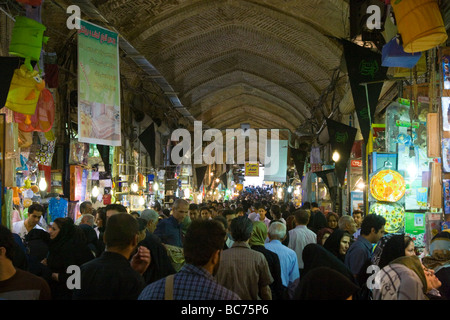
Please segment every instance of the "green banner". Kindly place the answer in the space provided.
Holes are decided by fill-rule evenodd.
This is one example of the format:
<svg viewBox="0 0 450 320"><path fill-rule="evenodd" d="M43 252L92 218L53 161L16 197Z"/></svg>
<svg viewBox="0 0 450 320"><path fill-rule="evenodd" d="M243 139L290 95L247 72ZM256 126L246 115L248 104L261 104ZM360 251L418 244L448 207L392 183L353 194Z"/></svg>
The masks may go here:
<svg viewBox="0 0 450 320"><path fill-rule="evenodd" d="M80 142L114 146L121 146L120 110L120 81L119 58L119 42L118 34L111 31L82 20L78 34L78 138Z"/></svg>

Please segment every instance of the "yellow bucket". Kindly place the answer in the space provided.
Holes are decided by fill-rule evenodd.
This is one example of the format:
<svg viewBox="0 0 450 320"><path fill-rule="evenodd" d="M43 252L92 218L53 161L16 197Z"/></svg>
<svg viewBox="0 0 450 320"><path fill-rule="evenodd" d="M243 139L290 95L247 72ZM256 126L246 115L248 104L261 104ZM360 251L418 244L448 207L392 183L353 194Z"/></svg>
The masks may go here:
<svg viewBox="0 0 450 320"><path fill-rule="evenodd" d="M437 0L391 0L391 5L393 9L397 25L398 31L402 38L404 51L410 53L426 51L441 44L446 41L448 37L439 8Z"/></svg>

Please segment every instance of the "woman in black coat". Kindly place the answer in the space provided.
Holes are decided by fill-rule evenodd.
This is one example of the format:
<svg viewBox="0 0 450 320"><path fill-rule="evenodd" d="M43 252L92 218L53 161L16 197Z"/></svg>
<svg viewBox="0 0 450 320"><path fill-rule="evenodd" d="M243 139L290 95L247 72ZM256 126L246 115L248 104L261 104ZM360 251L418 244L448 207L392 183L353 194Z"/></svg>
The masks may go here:
<svg viewBox="0 0 450 320"><path fill-rule="evenodd" d="M49 283L52 293L53 300L71 300L72 296L72 291L67 286L67 280L72 274L67 272L67 268L72 265L80 266L94 258L94 256L89 248L83 231L77 226L75 226L72 218L56 218L49 228L50 240L48 257L41 262L47 266L51 273L51 277Z"/></svg>

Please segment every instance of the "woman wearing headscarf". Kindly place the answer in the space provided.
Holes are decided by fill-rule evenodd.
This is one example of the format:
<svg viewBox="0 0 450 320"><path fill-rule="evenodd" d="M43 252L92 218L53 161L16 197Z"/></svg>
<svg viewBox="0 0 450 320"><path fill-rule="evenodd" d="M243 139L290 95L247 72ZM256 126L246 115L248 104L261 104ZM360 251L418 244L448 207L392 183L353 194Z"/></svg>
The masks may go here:
<svg viewBox="0 0 450 320"><path fill-rule="evenodd" d="M29 265L28 271L34 274L42 277L48 280L51 278L47 268L41 264L41 261L47 257L49 251L49 247L50 237L48 232L44 230L35 228L30 231L25 237L25 241L27 249L27 253Z"/></svg>
<svg viewBox="0 0 450 320"><path fill-rule="evenodd" d="M339 216L337 213L330 211L326 214L327 227L333 230L336 230L338 227Z"/></svg>
<svg viewBox="0 0 450 320"><path fill-rule="evenodd" d="M428 300L433 291L440 287L441 283L434 273L425 267L417 256L403 256L392 261L381 270L375 274L375 282L373 290L373 300Z"/></svg>
<svg viewBox="0 0 450 320"><path fill-rule="evenodd" d="M51 273L51 278L49 283L52 293L52 300L71 300L72 296L72 292L67 285L67 280L72 275L67 273L67 268L72 265L80 266L94 258L93 254L89 248L83 231L75 225L71 218L56 218L49 229L50 239L48 257L41 262L48 267Z"/></svg>
<svg viewBox="0 0 450 320"><path fill-rule="evenodd" d="M337 272L354 284L357 285L353 275L346 265L334 255L326 249L321 245L313 243L315 244L308 244L304 249L302 254L302 258L304 262L304 268L302 273L300 277L300 282L298 286L294 288L293 299L300 299L300 294L301 282L307 277L309 273L319 268L324 267L330 268Z"/></svg>
<svg viewBox="0 0 450 320"><path fill-rule="evenodd" d="M359 290L359 287L341 273L329 267L319 267L310 271L300 282L296 299L301 300L352 300Z"/></svg>
<svg viewBox="0 0 450 320"><path fill-rule="evenodd" d="M261 252L265 257L268 263L271 274L274 280L270 286L272 293L272 300L279 300L283 298L284 286L282 285L281 274L281 268L279 258L276 253L265 248L264 244L268 234L268 230L265 223L261 221L253 221L253 231L249 241L250 248L256 251Z"/></svg>
<svg viewBox="0 0 450 320"><path fill-rule="evenodd" d="M329 228L322 228L322 229L318 231L317 236L317 244L321 245L325 244L324 243L333 232L333 230Z"/></svg>
<svg viewBox="0 0 450 320"><path fill-rule="evenodd" d="M343 262L345 261L345 255L350 245L351 234L341 229L335 229L332 233L324 243L324 248L328 250L340 260Z"/></svg>
<svg viewBox="0 0 450 320"><path fill-rule="evenodd" d="M304 249L302 254L302 258L304 262L304 268L301 277L305 275L312 270L319 267L329 267L339 272L345 276L352 281L355 281L353 275L347 266L340 260L334 255L322 246L318 244L313 243L307 245Z"/></svg>
<svg viewBox="0 0 450 320"><path fill-rule="evenodd" d="M404 234L392 233L384 236L378 241L374 249L373 254L371 259L371 263L378 266L381 269L397 258L404 256L411 256L415 255L414 248L414 243L412 238Z"/></svg>
<svg viewBox="0 0 450 320"><path fill-rule="evenodd" d="M422 262L428 269L433 269L437 278L441 281L442 285L438 290L443 298L450 301L450 231L442 231L433 237L430 243L430 255L423 258Z"/></svg>

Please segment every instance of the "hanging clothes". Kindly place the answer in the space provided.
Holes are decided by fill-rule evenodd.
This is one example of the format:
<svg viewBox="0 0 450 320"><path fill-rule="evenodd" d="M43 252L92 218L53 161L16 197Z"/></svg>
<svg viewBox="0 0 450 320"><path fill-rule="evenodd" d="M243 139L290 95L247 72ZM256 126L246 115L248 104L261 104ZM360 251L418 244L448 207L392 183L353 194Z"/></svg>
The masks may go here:
<svg viewBox="0 0 450 320"><path fill-rule="evenodd" d="M58 197L54 197L56 198L52 198L48 201L49 207L48 206L51 222L52 222L57 218L64 218L68 216L68 202L66 199Z"/></svg>

